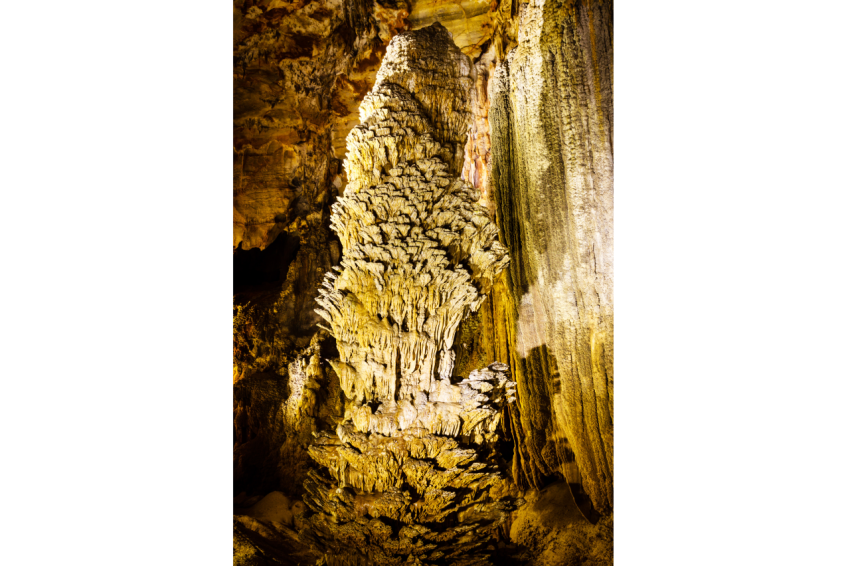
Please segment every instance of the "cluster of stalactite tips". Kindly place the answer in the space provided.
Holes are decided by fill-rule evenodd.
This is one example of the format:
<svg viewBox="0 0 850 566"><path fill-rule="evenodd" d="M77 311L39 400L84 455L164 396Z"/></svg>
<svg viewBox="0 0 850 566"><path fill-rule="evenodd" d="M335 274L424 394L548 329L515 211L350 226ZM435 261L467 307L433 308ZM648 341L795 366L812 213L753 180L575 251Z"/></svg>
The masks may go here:
<svg viewBox="0 0 850 566"><path fill-rule="evenodd" d="M296 534L298 541L324 553L322 561L330 566L364 564L489 564L493 529L504 523L520 501L497 449L502 408L516 399L515 384L508 376L508 366L497 361L461 379L454 375L454 338L461 321L477 309L510 259L486 210L477 203L477 191L460 179L464 143L471 115L468 97L470 64L443 27L437 24L421 30L399 34L390 44L373 88L360 106L360 124L347 136L346 190L332 208L331 225L342 243L342 261L325 277L316 312L328 323L326 329L335 339L340 358L330 361L345 397L344 416L335 431L317 431L308 452L321 468L309 472L304 500L311 512ZM309 390L312 371L298 371ZM294 385L292 399L307 399Z"/></svg>

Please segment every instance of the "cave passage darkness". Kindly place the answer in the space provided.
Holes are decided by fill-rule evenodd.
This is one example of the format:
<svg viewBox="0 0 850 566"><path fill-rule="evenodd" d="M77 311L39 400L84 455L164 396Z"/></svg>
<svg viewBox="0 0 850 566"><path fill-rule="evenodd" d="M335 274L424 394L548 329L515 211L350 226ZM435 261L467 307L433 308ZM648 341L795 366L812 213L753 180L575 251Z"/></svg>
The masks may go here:
<svg viewBox="0 0 850 566"><path fill-rule="evenodd" d="M256 248L244 251L241 246L234 250L233 259L233 292L234 296L245 293L265 290L269 288L278 287L286 278L289 266L295 257L300 247L300 240L298 236L283 231L268 247L262 250Z"/></svg>

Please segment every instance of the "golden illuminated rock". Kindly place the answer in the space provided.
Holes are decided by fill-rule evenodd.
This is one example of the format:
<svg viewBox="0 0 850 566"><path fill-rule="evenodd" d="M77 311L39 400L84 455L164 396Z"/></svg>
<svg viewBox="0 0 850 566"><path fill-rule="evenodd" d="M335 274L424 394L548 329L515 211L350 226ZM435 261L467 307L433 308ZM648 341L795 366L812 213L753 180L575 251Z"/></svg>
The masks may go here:
<svg viewBox="0 0 850 566"><path fill-rule="evenodd" d="M528 2L413 0L281 2L277 0L234 0L234 448L234 564L476 564L486 560L486 547L498 543L503 564L609 563L613 502L613 13L611 1L543 0ZM514 511L511 503L521 491L530 504ZM555 507L566 522L551 521ZM244 276L246 266L260 276Z"/></svg>
<svg viewBox="0 0 850 566"><path fill-rule="evenodd" d="M461 50L465 54L473 58L481 52L481 46L489 40L493 30L493 0L462 0L451 2L443 0L413 0L409 19L412 29L419 29L438 21L452 34L454 42Z"/></svg>
<svg viewBox="0 0 850 566"><path fill-rule="evenodd" d="M523 472L533 486L539 484L538 478L558 471L571 482L581 482L597 510L608 513L613 504L613 3L551 2L529 3L521 15L519 44L493 72L488 86L490 135L492 139L492 179L498 219L503 238L514 259L510 267L508 316L516 330L513 368L523 405L519 415L524 442L519 451Z"/></svg>
<svg viewBox="0 0 850 566"><path fill-rule="evenodd" d="M334 206L331 223L342 244L343 260L325 280L317 312L327 321L341 357L331 362L346 398L345 415L334 434L322 433L308 452L331 476L311 472L304 501L315 513L299 537L326 551L328 564L486 563L488 530L504 521L511 506L511 484L494 452L503 406L515 400L515 384L507 376L508 366L496 362L453 384L454 338L460 321L476 310L509 260L485 209L476 204L477 192L459 178L469 118L470 64L443 27L438 25L398 35L390 44L376 83L361 105L361 124L349 133L346 168L350 184Z"/></svg>
<svg viewBox="0 0 850 566"><path fill-rule="evenodd" d="M362 123L349 134L349 153L345 166L350 180L344 195L334 204L331 224L342 242L343 260L325 280L317 312L328 321L341 355L333 364L346 395L355 401L415 402L419 392L433 392L435 374L447 381L453 366L452 346L459 321L478 308L496 276L508 262L506 251L498 241L496 227L476 201L474 190L458 178L469 111L463 83L468 83L469 60L460 54L443 28L435 25L415 34L401 34L391 44L378 82L361 105ZM441 49L449 51L449 55L427 65ZM440 80L429 79L428 66Z"/></svg>
<svg viewBox="0 0 850 566"><path fill-rule="evenodd" d="M346 1L284 2L277 0L235 0L233 8L234 101L233 178L234 191L233 246L245 250L268 247L281 232L294 230L292 222L324 207L342 185L337 166L343 155L334 153L334 145L341 143L356 120L357 106L373 82L387 43L398 30L406 29L409 6L404 2L383 1L378 9L361 0Z"/></svg>

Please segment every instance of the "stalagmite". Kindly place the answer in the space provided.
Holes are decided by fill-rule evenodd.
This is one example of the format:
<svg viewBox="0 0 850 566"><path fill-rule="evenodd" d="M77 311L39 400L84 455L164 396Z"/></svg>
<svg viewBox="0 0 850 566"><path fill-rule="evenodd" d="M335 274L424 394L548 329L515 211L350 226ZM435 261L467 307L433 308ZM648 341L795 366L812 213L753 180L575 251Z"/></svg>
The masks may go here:
<svg viewBox="0 0 850 566"><path fill-rule="evenodd" d="M331 225L342 243L342 261L324 280L317 311L336 340L340 359L330 360L346 398L345 417L333 433L319 433L308 452L327 472L310 472L304 501L313 512L299 532L299 538L324 552L328 565L381 564L488 564L486 548L491 529L503 522L513 505L511 486L496 451L502 406L515 401L515 384L507 375L508 365L496 362L453 384L454 338L460 322L478 308L509 259L486 210L477 204L477 191L459 178L469 121L470 63L440 24L398 35L390 43L375 84L360 106L361 123L348 135L346 169L349 184L332 209Z"/></svg>

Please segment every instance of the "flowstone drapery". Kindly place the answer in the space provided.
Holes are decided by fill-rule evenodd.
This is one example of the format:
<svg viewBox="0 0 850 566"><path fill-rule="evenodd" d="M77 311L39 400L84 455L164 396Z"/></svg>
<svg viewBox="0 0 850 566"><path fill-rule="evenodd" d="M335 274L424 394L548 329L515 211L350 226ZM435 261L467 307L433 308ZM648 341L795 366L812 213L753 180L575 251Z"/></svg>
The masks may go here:
<svg viewBox="0 0 850 566"><path fill-rule="evenodd" d="M346 397L345 417L334 433L320 433L308 452L330 474L313 472L305 483L307 504L314 512L298 536L324 552L326 564L488 564L487 548L492 529L504 521L513 504L512 489L496 450L502 405L515 401L514 383L506 376L507 365L496 362L452 384L454 336L461 320L476 310L509 258L485 209L476 204L477 192L459 178L469 119L470 64L440 24L398 35L390 43L375 85L360 106L360 123L347 137L346 173L349 181L344 194L333 207L331 223L343 246L341 265L326 276L317 311L329 324L328 330L336 339L340 358L331 362Z"/></svg>

